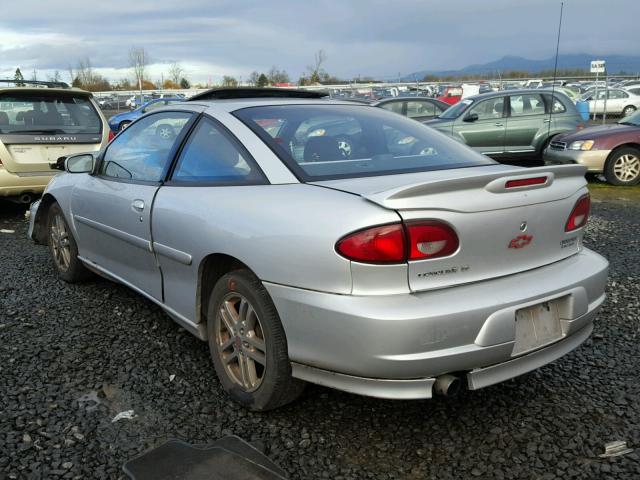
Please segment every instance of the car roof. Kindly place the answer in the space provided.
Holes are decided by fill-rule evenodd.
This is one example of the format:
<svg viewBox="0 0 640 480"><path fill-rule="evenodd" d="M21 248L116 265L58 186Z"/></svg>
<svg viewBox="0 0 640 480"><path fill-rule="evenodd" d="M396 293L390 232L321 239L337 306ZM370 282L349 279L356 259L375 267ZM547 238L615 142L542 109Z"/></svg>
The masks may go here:
<svg viewBox="0 0 640 480"><path fill-rule="evenodd" d="M306 99L298 98L252 98L219 100L197 100L184 103L187 104L196 104L211 107L216 107L225 111L231 112L250 107L265 106L298 105L338 105L369 108L369 105L358 102L339 100L334 100L326 98L316 99L310 98Z"/></svg>
<svg viewBox="0 0 640 480"><path fill-rule="evenodd" d="M31 87L0 87L0 93L25 94L39 94L46 95L57 94L74 95L86 97L93 97L92 93L87 91L75 88L53 88Z"/></svg>
<svg viewBox="0 0 640 480"><path fill-rule="evenodd" d="M463 99L464 100L469 99L474 100L479 100L496 97L504 96L505 94L510 96L520 94L543 93L552 93L561 95L566 96L563 92L557 89L545 88L541 88L539 89L515 89L507 91L503 90L495 92L488 92L481 94L470 96Z"/></svg>

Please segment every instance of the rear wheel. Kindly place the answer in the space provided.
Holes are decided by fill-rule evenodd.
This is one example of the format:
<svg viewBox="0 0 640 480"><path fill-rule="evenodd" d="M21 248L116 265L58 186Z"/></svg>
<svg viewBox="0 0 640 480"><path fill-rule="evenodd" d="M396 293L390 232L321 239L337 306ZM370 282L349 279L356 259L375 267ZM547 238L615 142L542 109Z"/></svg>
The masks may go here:
<svg viewBox="0 0 640 480"><path fill-rule="evenodd" d="M129 121L124 121L119 124L118 129L119 132L125 129L129 126L131 122Z"/></svg>
<svg viewBox="0 0 640 480"><path fill-rule="evenodd" d="M616 150L611 154L605 165L604 174L607 181L612 184L622 186L634 185L640 182L640 150L630 147L624 147Z"/></svg>
<svg viewBox="0 0 640 480"><path fill-rule="evenodd" d="M53 261L54 266L60 278L67 282L73 283L88 279L91 275L78 258L78 252L77 245L64 216L61 208L58 203L53 203L49 209L47 222L48 242Z"/></svg>
<svg viewBox="0 0 640 480"><path fill-rule="evenodd" d="M624 108L622 112L622 116L625 117L629 116L635 112L637 107L630 105Z"/></svg>
<svg viewBox="0 0 640 480"><path fill-rule="evenodd" d="M304 382L292 378L285 333L274 305L260 281L249 270L237 270L224 275L216 284L211 293L207 315L207 326L210 351L217 375L223 387L233 400L252 410L270 410L286 404L297 398L304 388Z"/></svg>

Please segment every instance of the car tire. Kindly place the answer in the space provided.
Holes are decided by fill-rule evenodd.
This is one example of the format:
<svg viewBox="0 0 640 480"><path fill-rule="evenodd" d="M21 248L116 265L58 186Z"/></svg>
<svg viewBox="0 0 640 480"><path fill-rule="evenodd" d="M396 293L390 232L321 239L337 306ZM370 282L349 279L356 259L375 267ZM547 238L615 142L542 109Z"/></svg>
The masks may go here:
<svg viewBox="0 0 640 480"><path fill-rule="evenodd" d="M120 132L127 128L131 123L130 121L124 121L120 123L118 127L118 132Z"/></svg>
<svg viewBox="0 0 640 480"><path fill-rule="evenodd" d="M622 117L626 117L631 115L632 114L636 111L636 107L631 105L629 105L624 108L622 112Z"/></svg>
<svg viewBox="0 0 640 480"><path fill-rule="evenodd" d="M207 333L210 352L217 375L223 388L233 400L251 410L258 411L272 410L293 401L302 393L305 383L292 377L285 333L273 302L259 279L251 271L242 269L230 272L221 277L211 291L207 314Z"/></svg>
<svg viewBox="0 0 640 480"><path fill-rule="evenodd" d="M47 221L47 238L49 247L52 257L54 267L59 277L66 282L71 283L79 282L87 279L91 277L91 273L82 263L78 258L78 253L77 244L61 209L58 203L53 203L48 210Z"/></svg>
<svg viewBox="0 0 640 480"><path fill-rule="evenodd" d="M640 181L640 150L632 147L623 147L615 150L611 153L605 164L604 175L608 183L619 186L629 186L638 184Z"/></svg>

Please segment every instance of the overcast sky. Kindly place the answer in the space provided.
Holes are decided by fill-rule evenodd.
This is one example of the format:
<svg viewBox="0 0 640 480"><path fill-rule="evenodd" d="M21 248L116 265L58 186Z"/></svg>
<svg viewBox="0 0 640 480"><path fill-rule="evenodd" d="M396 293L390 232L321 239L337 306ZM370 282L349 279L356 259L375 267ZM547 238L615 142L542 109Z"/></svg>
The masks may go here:
<svg viewBox="0 0 640 480"><path fill-rule="evenodd" d="M84 0L2 0L0 19L0 76L12 76L18 65L28 79L35 67L41 80L56 69L61 71L63 80L69 80L67 70L87 56L96 68L112 81L131 75L128 68L128 51L131 45L145 46L154 64L150 70L152 80L158 80L171 61L179 61L191 81L205 82L211 77L214 81L223 75L246 76L253 70L266 71L273 65L286 70L294 80L312 63L314 52L322 48L328 56L325 67L329 73L345 78L372 76L383 79L424 69L457 69L471 64L488 62L509 54L538 59L553 57L560 2L553 0L458 0L454 1L404 0L331 0L323 1L245 0L226 1L183 0L164 2L144 0L88 2ZM638 24L640 0L565 0L561 53L638 54Z"/></svg>

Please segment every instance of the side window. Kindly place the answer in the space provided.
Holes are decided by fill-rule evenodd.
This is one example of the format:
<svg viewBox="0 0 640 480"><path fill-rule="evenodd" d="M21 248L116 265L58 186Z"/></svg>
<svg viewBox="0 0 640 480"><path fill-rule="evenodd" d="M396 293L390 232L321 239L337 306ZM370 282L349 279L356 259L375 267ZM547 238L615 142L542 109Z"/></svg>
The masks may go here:
<svg viewBox="0 0 640 480"><path fill-rule="evenodd" d="M479 120L488 119L492 119L501 118L503 115L504 97L496 97L481 102L471 107L468 114L477 114Z"/></svg>
<svg viewBox="0 0 640 480"><path fill-rule="evenodd" d="M541 95L537 94L524 94L522 95L514 95L510 96L510 115L513 117L517 117L534 115L545 114L545 107Z"/></svg>
<svg viewBox="0 0 640 480"><path fill-rule="evenodd" d="M193 115L187 112L161 112L142 119L130 126L114 139L107 149L100 167L100 175L111 178L155 182L160 181L166 168L171 160L170 155L177 137Z"/></svg>
<svg viewBox="0 0 640 480"><path fill-rule="evenodd" d="M403 102L399 101L394 101L392 102L388 102L381 105L381 108L398 114L402 114L402 110Z"/></svg>
<svg viewBox="0 0 640 480"><path fill-rule="evenodd" d="M608 98L611 99L621 99L626 98L629 96L624 92L620 90L609 90L609 93Z"/></svg>
<svg viewBox="0 0 640 480"><path fill-rule="evenodd" d="M407 104L407 115L409 118L422 117L432 117L436 114L434 105L428 102L410 101Z"/></svg>
<svg viewBox="0 0 640 480"><path fill-rule="evenodd" d="M545 98L547 105L552 105L552 113L562 113L567 112L566 107L560 99L560 98L554 95L553 99L553 103L551 94L545 94ZM547 112L548 114L548 109Z"/></svg>
<svg viewBox="0 0 640 480"><path fill-rule="evenodd" d="M172 181L181 182L228 184L239 185L264 184L267 180L254 162L223 129L207 118L203 118L199 123L189 138L180 156L172 177Z"/></svg>

